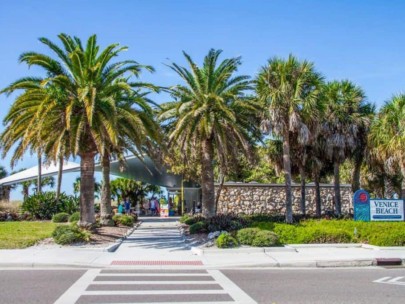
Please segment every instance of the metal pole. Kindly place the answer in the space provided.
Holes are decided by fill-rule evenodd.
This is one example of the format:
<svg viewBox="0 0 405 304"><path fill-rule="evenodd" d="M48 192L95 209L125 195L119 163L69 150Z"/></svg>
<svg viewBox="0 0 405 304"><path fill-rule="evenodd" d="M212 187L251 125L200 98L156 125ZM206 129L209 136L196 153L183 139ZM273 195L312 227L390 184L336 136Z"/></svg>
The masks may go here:
<svg viewBox="0 0 405 304"><path fill-rule="evenodd" d="M184 181L182 177L181 190L181 196L182 200L181 198L182 206L182 216L184 213Z"/></svg>

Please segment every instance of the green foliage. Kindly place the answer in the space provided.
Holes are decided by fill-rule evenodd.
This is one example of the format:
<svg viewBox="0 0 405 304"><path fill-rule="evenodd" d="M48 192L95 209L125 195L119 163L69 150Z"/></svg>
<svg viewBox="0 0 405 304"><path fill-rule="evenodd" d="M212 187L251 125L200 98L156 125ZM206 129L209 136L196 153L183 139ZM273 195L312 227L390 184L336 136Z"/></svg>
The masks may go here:
<svg viewBox="0 0 405 304"><path fill-rule="evenodd" d="M260 230L262 231L257 232L252 242L252 246L259 247L268 247L275 246L279 245L279 237L273 232L265 230Z"/></svg>
<svg viewBox="0 0 405 304"><path fill-rule="evenodd" d="M258 232L260 232L260 229L258 228L246 228L242 229L237 232L237 238L240 243L244 245L252 245L253 240Z"/></svg>
<svg viewBox="0 0 405 304"><path fill-rule="evenodd" d="M205 222L204 221L200 221L200 222L195 223L190 226L189 229L190 234L194 234L199 233L206 232L207 226Z"/></svg>
<svg viewBox="0 0 405 304"><path fill-rule="evenodd" d="M67 195L62 193L58 202L56 199L56 192L42 192L42 193L29 196L22 204L22 210L29 212L33 216L38 219L47 220L51 219L54 214L61 212L65 212L69 214L78 211L78 199L73 196Z"/></svg>
<svg viewBox="0 0 405 304"><path fill-rule="evenodd" d="M115 215L114 214L113 219L117 226L119 224L126 226L131 227L134 225L134 217L133 217L129 215Z"/></svg>
<svg viewBox="0 0 405 304"><path fill-rule="evenodd" d="M217 214L209 219L207 222L208 226L208 231L210 232L221 231L235 231L245 227L248 227L249 223L249 219L248 221L245 217L238 216L234 214Z"/></svg>
<svg viewBox="0 0 405 304"><path fill-rule="evenodd" d="M186 219L185 219L184 223L188 225L192 225L198 222L204 221L206 220L203 216L199 215L195 216L189 217Z"/></svg>
<svg viewBox="0 0 405 304"><path fill-rule="evenodd" d="M76 222L80 220L80 212L76 212L72 214L69 218L69 222Z"/></svg>
<svg viewBox="0 0 405 304"><path fill-rule="evenodd" d="M63 245L70 244L78 242L84 242L89 241L90 237L90 233L88 231L81 229L76 225L78 224L73 224L69 225L57 226L52 234L52 236L57 244Z"/></svg>
<svg viewBox="0 0 405 304"><path fill-rule="evenodd" d="M44 192L40 194L35 194L30 196L24 201L22 205L22 209L32 214L35 218L40 219L47 219L47 220L51 219L53 215L59 212L58 206L56 201L54 192Z"/></svg>
<svg viewBox="0 0 405 304"><path fill-rule="evenodd" d="M216 240L216 244L218 248L230 248L238 246L238 241L228 233L222 233L221 236L220 234Z"/></svg>
<svg viewBox="0 0 405 304"><path fill-rule="evenodd" d="M53 215L52 220L55 223L61 223L68 222L69 216L69 214L68 213L62 212L63 213L58 213Z"/></svg>
<svg viewBox="0 0 405 304"><path fill-rule="evenodd" d="M179 222L181 223L185 223L186 220L190 218L190 215L186 214L184 214L180 217Z"/></svg>
<svg viewBox="0 0 405 304"><path fill-rule="evenodd" d="M256 227L260 229L275 232L279 237L280 243L287 244L300 244L323 243L347 243L351 242L360 243L367 243L379 246L401 246L405 245L405 222L356 222L352 220L306 220L294 225L281 223L265 222L253 222L250 227Z"/></svg>

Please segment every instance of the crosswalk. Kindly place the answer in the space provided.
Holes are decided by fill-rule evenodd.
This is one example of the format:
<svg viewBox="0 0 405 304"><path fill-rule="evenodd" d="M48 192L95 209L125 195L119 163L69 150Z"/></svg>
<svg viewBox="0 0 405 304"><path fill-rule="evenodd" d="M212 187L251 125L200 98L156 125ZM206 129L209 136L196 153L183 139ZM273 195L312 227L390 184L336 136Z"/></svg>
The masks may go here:
<svg viewBox="0 0 405 304"><path fill-rule="evenodd" d="M191 303L197 304L208 303L241 303L248 304L256 302L248 295L218 270L190 269L90 269L63 294L55 303L60 304L75 303L79 304L88 303Z"/></svg>

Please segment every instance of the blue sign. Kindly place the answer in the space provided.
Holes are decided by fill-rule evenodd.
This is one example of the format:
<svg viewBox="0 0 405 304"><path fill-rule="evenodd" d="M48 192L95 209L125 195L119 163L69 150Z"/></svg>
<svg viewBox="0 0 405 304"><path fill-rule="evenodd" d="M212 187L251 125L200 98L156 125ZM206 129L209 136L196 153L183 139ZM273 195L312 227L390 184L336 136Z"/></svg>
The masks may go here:
<svg viewBox="0 0 405 304"><path fill-rule="evenodd" d="M361 190L357 190L354 194L353 200L354 212L354 220L357 221L370 221L370 196L368 192L364 190L360 189Z"/></svg>

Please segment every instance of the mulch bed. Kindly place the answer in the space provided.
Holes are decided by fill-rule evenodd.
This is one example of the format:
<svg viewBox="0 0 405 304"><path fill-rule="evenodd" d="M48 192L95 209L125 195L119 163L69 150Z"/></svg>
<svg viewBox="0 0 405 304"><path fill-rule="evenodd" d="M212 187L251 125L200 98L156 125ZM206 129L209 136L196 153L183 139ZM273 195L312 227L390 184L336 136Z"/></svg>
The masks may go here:
<svg viewBox="0 0 405 304"><path fill-rule="evenodd" d="M124 226L118 226L110 227L104 226L100 228L97 228L95 232L92 233L89 244L94 245L99 245L114 242L118 239L124 236L125 236L129 229L131 229L130 227Z"/></svg>

